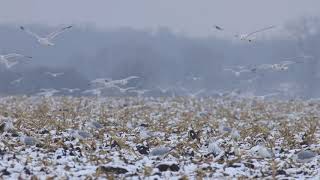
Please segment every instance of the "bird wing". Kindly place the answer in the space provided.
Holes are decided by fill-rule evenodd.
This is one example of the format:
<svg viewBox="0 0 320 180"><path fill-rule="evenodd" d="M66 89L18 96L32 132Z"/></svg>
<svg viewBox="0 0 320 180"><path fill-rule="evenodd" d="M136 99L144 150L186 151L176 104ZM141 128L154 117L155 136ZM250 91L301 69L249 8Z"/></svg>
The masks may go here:
<svg viewBox="0 0 320 180"><path fill-rule="evenodd" d="M272 67L272 65L270 64L263 64L256 67L258 69L268 69Z"/></svg>
<svg viewBox="0 0 320 180"><path fill-rule="evenodd" d="M25 28L24 26L20 26L20 29L24 31L30 35L38 39L41 39L41 37L35 33L31 31L30 30Z"/></svg>
<svg viewBox="0 0 320 180"><path fill-rule="evenodd" d="M278 95L280 93L278 92L274 92L276 93L272 93L264 95L264 97L268 97Z"/></svg>
<svg viewBox="0 0 320 180"><path fill-rule="evenodd" d="M222 31L225 30L221 27L217 25L215 25L215 29L220 30L218 31Z"/></svg>
<svg viewBox="0 0 320 180"><path fill-rule="evenodd" d="M11 53L11 54L4 55L4 58L8 59L11 58L21 58L19 57L33 58L31 56L27 56L20 54L15 53Z"/></svg>
<svg viewBox="0 0 320 180"><path fill-rule="evenodd" d="M54 76L54 74L50 72L45 72L45 74L52 76Z"/></svg>
<svg viewBox="0 0 320 180"><path fill-rule="evenodd" d="M54 32L50 33L47 37L50 41L51 40L57 36L58 35L62 33L66 30L72 28L72 26L68 26L63 28L62 28Z"/></svg>
<svg viewBox="0 0 320 180"><path fill-rule="evenodd" d="M293 64L303 63L306 61L284 61L280 63L285 66Z"/></svg>
<svg viewBox="0 0 320 180"><path fill-rule="evenodd" d="M251 72L251 70L249 69L241 69L237 72L241 73L246 72Z"/></svg>
<svg viewBox="0 0 320 180"><path fill-rule="evenodd" d="M5 65L8 69L16 65L17 64L19 63L16 61L5 61L5 63L4 61Z"/></svg>
<svg viewBox="0 0 320 180"><path fill-rule="evenodd" d="M286 60L300 59L308 59L308 57L300 56L296 56L294 57L286 57L281 59Z"/></svg>
<svg viewBox="0 0 320 180"><path fill-rule="evenodd" d="M136 79L140 77L137 76L130 76L122 80L128 81L132 79Z"/></svg>
<svg viewBox="0 0 320 180"><path fill-rule="evenodd" d="M227 71L235 72L235 70L231 68L225 68L222 70Z"/></svg>
<svg viewBox="0 0 320 180"><path fill-rule="evenodd" d="M206 89L201 89L199 90L192 95L195 95L196 96L206 91L204 90Z"/></svg>
<svg viewBox="0 0 320 180"><path fill-rule="evenodd" d="M64 75L63 71L62 73L54 73L55 76L59 76Z"/></svg>
<svg viewBox="0 0 320 180"><path fill-rule="evenodd" d="M248 37L260 32L261 32L271 29L275 28L277 26L268 26L270 27L266 27L255 31L247 34L245 37L245 38L249 38Z"/></svg>
<svg viewBox="0 0 320 180"><path fill-rule="evenodd" d="M136 88L134 87L130 87L123 89L126 91L131 90Z"/></svg>

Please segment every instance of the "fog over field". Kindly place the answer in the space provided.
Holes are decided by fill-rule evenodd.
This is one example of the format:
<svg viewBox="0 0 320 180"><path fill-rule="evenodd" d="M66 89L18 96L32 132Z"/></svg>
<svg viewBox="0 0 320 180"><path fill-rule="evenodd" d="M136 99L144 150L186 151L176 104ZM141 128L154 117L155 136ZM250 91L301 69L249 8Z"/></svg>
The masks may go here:
<svg viewBox="0 0 320 180"><path fill-rule="evenodd" d="M67 8L71 4L61 7L60 14L56 14L49 8L42 9L43 5L34 1L26 4L26 9L18 7L15 14L7 9L14 8L15 1L5 3L1 8L3 17L0 21L0 54L19 53L33 57L31 61L21 63L9 69L2 65L0 73L0 91L2 95L15 94L30 94L37 93L42 88L77 88L84 90L89 88L88 83L97 78L107 78L118 79L130 76L139 76L139 79L131 82L130 86L151 90L147 95L159 95L156 88L174 88L176 94L183 94L182 88L192 92L205 89L207 96L217 91L221 92L237 90L243 94L261 95L276 92L282 92L284 97L297 97L304 98L319 97L319 69L320 20L312 4L301 3L292 0L292 8L285 13L281 11L287 4L282 2L268 17L264 8L253 2L252 7L257 7L251 14L234 8L233 15L220 11L219 7L224 8L228 7L230 3L221 3L213 7L212 13L206 5L214 5L207 0L202 4L187 2L180 12L182 17L175 17L173 8L178 8L179 1L175 1L171 4L146 3L142 0L131 4L133 9L128 9L121 3L114 2L91 4L96 11L92 11L92 17L87 18L87 12L81 11L87 4L83 1L79 1L79 8L68 14ZM295 57L312 56L312 60L292 65L285 71L275 71L263 70L252 73L242 73L238 76L224 69L240 66L251 67L266 64L275 64ZM35 39L19 29L21 25L40 35L44 35L66 25L73 25L71 29L61 35L54 40L55 46L49 47L44 47L37 43ZM234 38L233 34L242 31L251 31L274 24L275 29L257 34L253 42L244 42ZM63 76L55 78L48 76L45 72L64 72ZM175 18L158 15L163 13L156 7L165 10ZM221 26L226 30L221 33L214 28L215 24ZM251 16L259 9L262 13L255 18ZM186 16L194 17L187 26ZM149 19L139 14L139 3L141 14L150 15ZM59 3L51 4L52 8L58 8ZM106 6L106 11L97 6ZM236 15L238 19L230 20ZM243 17L248 19L241 23ZM22 79L17 83L13 82L18 79ZM236 3L239 7L246 6ZM153 16L154 24L150 23ZM181 26L182 20L186 26ZM244 4L252 3L247 0ZM110 17L113 11L114 18ZM122 9L123 13L116 11ZM271 5L265 4L266 8ZM298 58L293 60L302 60Z"/></svg>
<svg viewBox="0 0 320 180"><path fill-rule="evenodd" d="M251 43L236 42L232 40L214 36L217 32L213 29L212 35L205 37L190 37L175 33L165 27L159 27L156 31L138 30L130 28L121 28L102 31L93 27L76 27L62 35L54 42L58 45L47 48L37 44L35 39L19 30L19 25L5 24L0 25L0 48L2 54L15 52L25 54L33 57L31 61L20 64L10 69L1 67L0 90L3 94L35 93L41 88L76 88L87 89L89 80L106 77L117 79L133 75L141 77L134 85L144 88L151 89L158 87L181 86L193 90L202 89L224 91L235 89L239 89L260 94L271 92L282 86L294 86L297 93L299 97L319 97L319 53L318 48L320 44L320 22L318 18L310 17L305 17L288 22L281 30L286 36L263 38ZM287 58L304 55L312 56L317 60L295 65L285 72L267 72L259 73L259 80L249 82L245 81L256 76L256 74L250 73L237 77L223 69L228 67L277 63ZM49 27L41 25L29 25L29 29L44 34L53 30ZM60 78L51 78L43 74L49 71L66 73ZM23 76L23 81L19 84L13 85L11 82ZM194 81L192 77L200 77Z"/></svg>

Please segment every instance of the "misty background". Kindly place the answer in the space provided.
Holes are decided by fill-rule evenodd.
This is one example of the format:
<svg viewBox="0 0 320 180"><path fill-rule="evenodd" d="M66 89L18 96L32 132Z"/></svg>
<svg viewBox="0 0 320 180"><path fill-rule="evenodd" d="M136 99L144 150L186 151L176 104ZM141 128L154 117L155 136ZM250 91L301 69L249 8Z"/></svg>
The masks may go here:
<svg viewBox="0 0 320 180"><path fill-rule="evenodd" d="M169 87L179 94L184 95L186 89L192 93L205 88L207 95L213 94L217 91L223 92L237 90L243 94L250 94L261 95L278 91L284 92L283 96L308 98L320 96L319 48L320 44L320 19L316 16L303 16L284 21L283 26L279 26L271 32L281 32L273 36L268 36L268 31L258 36L257 40L252 43L236 41L222 32L215 31L211 22L206 23L210 25L209 32L199 35L203 31L196 31L194 36L177 30L169 25L158 26L154 28L136 28L132 25L109 28L101 28L94 24L86 23L76 25L70 30L60 35L54 40L55 46L51 47L44 47L38 44L34 38L21 31L15 19L6 21L2 20L0 26L0 54L17 53L33 56L32 61L19 64L10 69L0 66L0 95L29 94L37 93L42 88L79 88L83 90L89 89L88 83L97 78L105 78L120 79L129 76L137 76L141 78L131 82L128 86L134 86L140 89L146 89L153 90L147 95L169 95L159 92L159 87L164 88ZM275 72L270 70L257 73L244 73L237 77L233 74L222 69L238 66L256 65L270 63L278 63L288 58L303 55L314 56L314 61L290 66L288 71ZM37 33L44 35L62 26L57 24L52 25L31 21L35 24L24 23L26 27ZM44 74L48 72L63 72L64 75L54 78ZM13 81L22 77L22 82L14 84Z"/></svg>

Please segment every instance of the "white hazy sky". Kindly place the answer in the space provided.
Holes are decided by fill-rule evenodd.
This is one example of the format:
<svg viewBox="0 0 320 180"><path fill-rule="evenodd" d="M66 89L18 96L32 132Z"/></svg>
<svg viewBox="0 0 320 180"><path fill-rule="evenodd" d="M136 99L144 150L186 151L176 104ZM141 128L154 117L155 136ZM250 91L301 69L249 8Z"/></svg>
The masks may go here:
<svg viewBox="0 0 320 180"><path fill-rule="evenodd" d="M139 29L152 29L161 26L166 26L179 32L194 36L206 36L212 33L212 26L215 24L223 26L233 32L245 32L271 25L282 25L289 20L304 16L320 16L320 0L1 0L0 5L0 23L23 24L43 24L56 26L63 24L86 25L91 24L101 28L131 27Z"/></svg>

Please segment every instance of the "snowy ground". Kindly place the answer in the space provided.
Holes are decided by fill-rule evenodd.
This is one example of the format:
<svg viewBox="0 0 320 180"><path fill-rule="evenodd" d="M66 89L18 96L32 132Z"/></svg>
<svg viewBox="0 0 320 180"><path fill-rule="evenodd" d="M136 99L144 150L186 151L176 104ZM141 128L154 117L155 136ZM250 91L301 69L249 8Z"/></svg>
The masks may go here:
<svg viewBox="0 0 320 180"><path fill-rule="evenodd" d="M0 176L4 179L10 178L15 179L19 178L62 179L67 177L72 179L103 178L126 178L130 179L149 178L166 179L170 177L174 179L217 178L253 178L304 179L310 177L315 179L320 178L320 129L319 125L320 113L320 102L314 101L266 101L250 99L228 99L156 98L106 98L102 99L86 98L57 97L45 99L37 97L7 97L0 100Z"/></svg>

